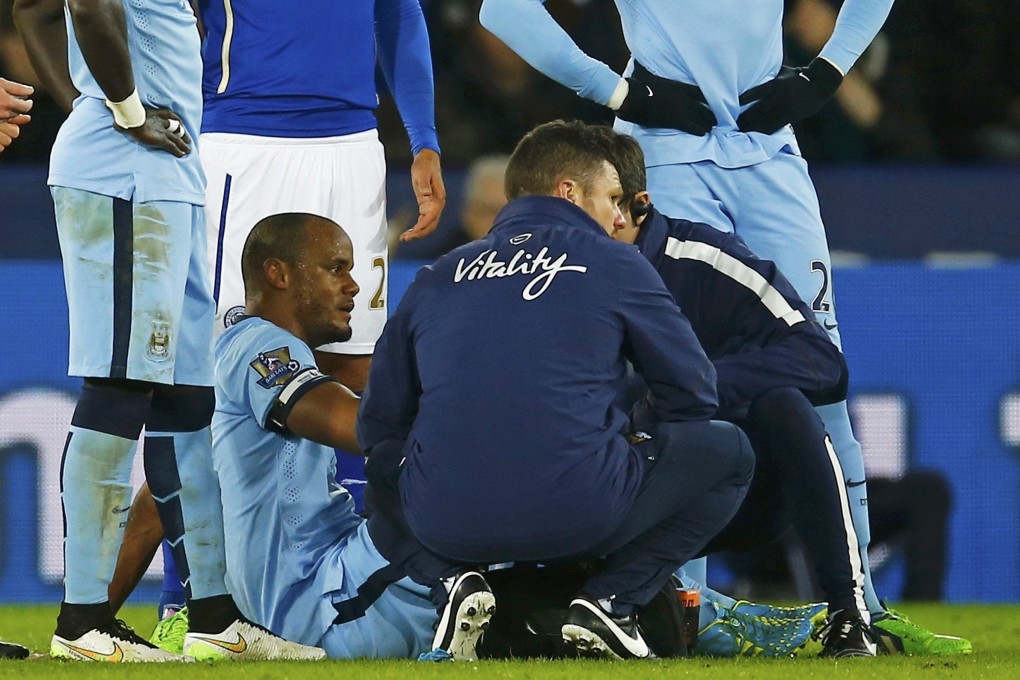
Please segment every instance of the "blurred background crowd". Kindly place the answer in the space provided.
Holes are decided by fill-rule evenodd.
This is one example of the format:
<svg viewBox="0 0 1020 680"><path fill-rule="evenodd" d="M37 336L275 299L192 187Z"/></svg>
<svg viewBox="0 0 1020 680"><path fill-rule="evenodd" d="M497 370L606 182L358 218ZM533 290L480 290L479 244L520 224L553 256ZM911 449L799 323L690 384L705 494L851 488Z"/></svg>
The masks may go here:
<svg viewBox="0 0 1020 680"><path fill-rule="evenodd" d="M897 0L885 27L832 100L819 114L808 119L797 130L805 158L814 163L898 163L921 164L989 162L1020 163L1020 6L1016 0ZM464 167L481 156L508 153L522 134L538 123L560 117L610 123L609 111L577 96L535 71L477 22L479 0L422 0L430 30L436 82L437 123L446 167ZM612 0L547 0L549 10L585 51L621 72L628 57ZM830 34L840 0L786 0L786 60L800 66L816 54ZM0 157L0 163L44 162L64 114L42 93L20 141ZM0 72L10 79L40 87L10 16L12 0L0 0ZM392 161L409 159L405 133L380 77L380 127Z"/></svg>

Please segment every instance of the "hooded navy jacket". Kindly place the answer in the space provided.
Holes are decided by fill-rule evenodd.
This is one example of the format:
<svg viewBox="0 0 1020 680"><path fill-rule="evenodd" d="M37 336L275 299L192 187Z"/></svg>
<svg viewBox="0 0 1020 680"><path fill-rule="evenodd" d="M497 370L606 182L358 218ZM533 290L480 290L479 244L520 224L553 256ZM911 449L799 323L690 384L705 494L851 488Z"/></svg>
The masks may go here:
<svg viewBox="0 0 1020 680"><path fill-rule="evenodd" d="M657 273L634 247L613 241L594 220L572 203L556 197L530 196L514 200L500 212L488 237L456 249L420 271L377 342L368 386L360 408L358 434L371 463L373 453L400 445L405 461L399 484L404 511L411 529L424 545L446 557L476 563L550 559L581 554L616 529L635 499L645 463L623 436L629 430L627 416L613 404L623 383L628 358L646 380L654 397L653 416L664 421L705 420L716 411L715 371Z"/></svg>
<svg viewBox="0 0 1020 680"><path fill-rule="evenodd" d="M731 419L743 417L753 398L774 387L800 388L815 406L837 402L846 398L848 377L846 360L774 262L756 257L738 236L699 223L670 218L652 209L640 228L636 245L658 272L684 314L688 318L704 350L715 365L720 406L716 418Z"/></svg>

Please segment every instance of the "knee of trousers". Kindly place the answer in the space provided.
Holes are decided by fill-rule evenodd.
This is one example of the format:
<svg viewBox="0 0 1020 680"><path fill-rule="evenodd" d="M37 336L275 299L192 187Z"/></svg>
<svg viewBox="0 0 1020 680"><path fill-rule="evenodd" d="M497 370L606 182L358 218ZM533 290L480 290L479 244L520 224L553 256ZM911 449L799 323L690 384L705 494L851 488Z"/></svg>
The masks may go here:
<svg viewBox="0 0 1020 680"><path fill-rule="evenodd" d="M754 428L762 429L771 436L792 437L801 440L821 440L825 435L824 425L808 399L799 389L791 387L780 387L768 391L755 398L750 405L747 418Z"/></svg>
<svg viewBox="0 0 1020 680"><path fill-rule="evenodd" d="M722 421L707 421L698 433L696 441L700 444L702 460L698 461L698 465L717 465L720 479L737 479L749 484L753 476L756 462L754 451L745 433L735 424Z"/></svg>
<svg viewBox="0 0 1020 680"><path fill-rule="evenodd" d="M752 445L746 435L740 428L733 424L729 424L733 429L736 440L728 449L733 461L733 474L749 485L755 471L756 459Z"/></svg>

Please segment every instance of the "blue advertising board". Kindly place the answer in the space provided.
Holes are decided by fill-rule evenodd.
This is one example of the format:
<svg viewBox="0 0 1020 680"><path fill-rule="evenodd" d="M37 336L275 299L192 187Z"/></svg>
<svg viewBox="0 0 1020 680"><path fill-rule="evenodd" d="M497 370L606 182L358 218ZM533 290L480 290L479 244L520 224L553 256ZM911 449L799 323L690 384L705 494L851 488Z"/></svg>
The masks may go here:
<svg viewBox="0 0 1020 680"><path fill-rule="evenodd" d="M834 271L841 333L851 369L851 410L871 474L896 475L908 469L929 468L943 473L954 494L949 543L948 598L957 601L1019 602L1020 594L1020 330L1020 264L1002 264L985 268L939 269L912 263L889 263ZM62 447L79 382L66 377L67 340L66 306L59 263L46 260L0 260L0 288L2 292L0 346L6 356L0 376L0 602L57 601L62 562L58 471ZM396 262L390 274L390 303L394 307L420 264ZM880 571L881 592L895 599L898 578L895 567ZM149 580L136 597L154 599L155 585Z"/></svg>

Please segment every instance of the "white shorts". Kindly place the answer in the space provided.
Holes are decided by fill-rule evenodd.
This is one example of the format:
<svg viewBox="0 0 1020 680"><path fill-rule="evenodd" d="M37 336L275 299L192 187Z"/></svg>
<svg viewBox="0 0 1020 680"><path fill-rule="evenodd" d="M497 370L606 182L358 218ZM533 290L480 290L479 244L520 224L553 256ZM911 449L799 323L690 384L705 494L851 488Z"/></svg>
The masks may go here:
<svg viewBox="0 0 1020 680"><path fill-rule="evenodd" d="M352 339L321 348L335 353L355 355L371 354L386 322L387 274L388 269L385 208L385 157L377 132L372 130L344 136L312 139L263 137L223 133L202 134L199 145L202 163L208 180L206 211L209 234L209 251L216 309L215 334L219 334L243 312L244 292L240 268L241 251L252 228L264 217L285 212L302 212L324 216L338 223L350 237L354 251L353 277L360 286L351 321Z"/></svg>

